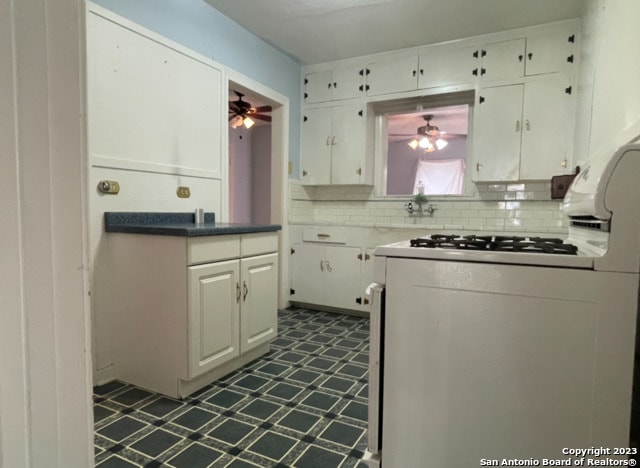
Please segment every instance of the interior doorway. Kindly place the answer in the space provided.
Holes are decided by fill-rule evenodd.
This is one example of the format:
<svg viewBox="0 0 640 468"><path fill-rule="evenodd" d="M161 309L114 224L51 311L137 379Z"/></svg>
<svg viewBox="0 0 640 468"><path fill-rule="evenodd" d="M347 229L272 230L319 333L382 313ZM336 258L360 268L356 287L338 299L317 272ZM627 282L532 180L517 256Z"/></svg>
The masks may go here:
<svg viewBox="0 0 640 468"><path fill-rule="evenodd" d="M224 135L228 139L222 147L228 150L228 164L223 166L223 170L228 171L223 177L223 196L221 221L280 225L278 240L280 252L287 252L289 243L288 224L288 166L290 114L289 109L289 98L241 74L227 70L227 101L238 101L240 92L244 101L261 114L271 119L262 119L251 113L247 114L256 122L249 130L244 123L233 129L231 122L236 113L229 113L228 130ZM278 306L283 309L288 303L288 278L289 272L288 257L280 254L278 267L279 275L279 295ZM272 109L268 112L263 108L267 106Z"/></svg>
<svg viewBox="0 0 640 468"><path fill-rule="evenodd" d="M228 136L229 158L229 222L237 223L267 224L271 222L271 152L272 134L271 118L272 106L262 101L254 94L246 94L234 88L230 82L229 95L229 117Z"/></svg>

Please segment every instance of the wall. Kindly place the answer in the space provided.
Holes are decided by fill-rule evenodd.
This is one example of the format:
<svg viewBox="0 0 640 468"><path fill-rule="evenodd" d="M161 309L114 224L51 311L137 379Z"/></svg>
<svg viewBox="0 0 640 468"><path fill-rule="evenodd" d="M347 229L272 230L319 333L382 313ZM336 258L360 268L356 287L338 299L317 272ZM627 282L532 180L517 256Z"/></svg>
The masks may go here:
<svg viewBox="0 0 640 468"><path fill-rule="evenodd" d="M409 198L375 198L372 194L372 187L361 186L307 187L291 181L290 185L291 201L289 219L292 224L316 223L366 227L419 228L443 230L464 230L500 232L529 232L566 234L567 223L559 209L559 201L550 200L550 183L478 184L476 196L457 199L450 197L445 198L429 197L430 201L437 209L432 216L410 216L404 205Z"/></svg>
<svg viewBox="0 0 640 468"><path fill-rule="evenodd" d="M252 208L252 145L253 129L246 129L243 125L235 129L229 129L229 194L230 214L229 221L233 223L250 223L253 215Z"/></svg>
<svg viewBox="0 0 640 468"><path fill-rule="evenodd" d="M229 176L230 188L230 222L239 223L247 223L266 224L270 223L271 182L271 125L256 125L248 130L243 126L229 131L229 139L230 169Z"/></svg>
<svg viewBox="0 0 640 468"><path fill-rule="evenodd" d="M3 224L0 235L0 466L8 468L52 467L57 468L93 466L90 370L88 289L86 243L86 180L83 1L79 0L60 0L53 9L47 0L22 1L0 0L0 166L0 209Z"/></svg>
<svg viewBox="0 0 640 468"><path fill-rule="evenodd" d="M584 160L606 154L640 134L640 51L640 29L637 24L640 13L640 3L636 0L588 0L584 5L582 35L582 64L580 74L580 85L578 99L578 119L576 129L576 157Z"/></svg>
<svg viewBox="0 0 640 468"><path fill-rule="evenodd" d="M293 176L297 177L299 169L299 139L301 95L301 68L299 63L255 36L201 0L192 1L174 0L97 0L96 3L108 9L228 67L288 97L290 101L290 115L289 160L293 162L294 169Z"/></svg>

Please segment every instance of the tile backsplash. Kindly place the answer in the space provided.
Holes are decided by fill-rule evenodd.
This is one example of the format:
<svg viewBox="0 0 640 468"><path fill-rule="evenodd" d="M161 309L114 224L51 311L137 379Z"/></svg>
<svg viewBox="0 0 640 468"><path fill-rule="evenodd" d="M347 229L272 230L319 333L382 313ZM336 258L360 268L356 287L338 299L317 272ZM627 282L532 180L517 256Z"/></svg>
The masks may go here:
<svg viewBox="0 0 640 468"><path fill-rule="evenodd" d="M411 200L411 196L396 198L375 197L371 186L303 186L294 180L290 185L290 203L289 222L295 224L333 224L349 226L409 228L420 227L436 229L526 232L550 232L562 234L567 233L568 221L560 209L560 200L550 200L550 183L543 182L508 184L476 184L474 196L454 197L429 197L429 204L435 208L433 214L409 214L406 209L406 203Z"/></svg>

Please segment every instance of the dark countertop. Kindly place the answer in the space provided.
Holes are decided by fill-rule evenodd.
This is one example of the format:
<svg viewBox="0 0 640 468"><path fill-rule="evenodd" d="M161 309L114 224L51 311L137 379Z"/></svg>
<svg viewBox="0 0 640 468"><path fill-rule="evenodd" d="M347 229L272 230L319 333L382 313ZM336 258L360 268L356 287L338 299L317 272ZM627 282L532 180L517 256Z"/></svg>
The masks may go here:
<svg viewBox="0 0 640 468"><path fill-rule="evenodd" d="M226 235L276 231L281 229L281 225L259 224L215 223L215 213L205 213L205 223L201 225L195 225L195 213L117 212L104 212L105 232L112 232L155 235L191 237Z"/></svg>

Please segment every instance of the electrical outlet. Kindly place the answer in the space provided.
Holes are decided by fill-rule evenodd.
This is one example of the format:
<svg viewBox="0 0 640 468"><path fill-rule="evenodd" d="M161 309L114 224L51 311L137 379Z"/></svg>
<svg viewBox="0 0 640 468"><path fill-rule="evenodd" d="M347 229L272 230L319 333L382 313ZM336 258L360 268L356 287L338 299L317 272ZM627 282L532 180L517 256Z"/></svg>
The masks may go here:
<svg viewBox="0 0 640 468"><path fill-rule="evenodd" d="M107 180L103 180L99 182L97 187L100 192L106 194L118 194L120 189L118 181Z"/></svg>
<svg viewBox="0 0 640 468"><path fill-rule="evenodd" d="M176 192L178 197L181 198L189 198L190 196L190 191L189 187L183 186L179 186Z"/></svg>

